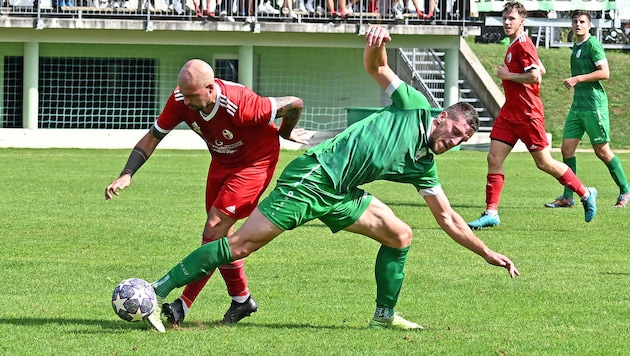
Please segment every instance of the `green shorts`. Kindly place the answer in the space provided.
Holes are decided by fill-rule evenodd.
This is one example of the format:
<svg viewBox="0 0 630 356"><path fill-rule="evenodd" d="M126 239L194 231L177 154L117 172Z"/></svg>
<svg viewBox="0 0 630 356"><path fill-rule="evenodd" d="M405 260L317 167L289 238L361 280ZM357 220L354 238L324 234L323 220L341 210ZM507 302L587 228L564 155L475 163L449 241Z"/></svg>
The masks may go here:
<svg viewBox="0 0 630 356"><path fill-rule="evenodd" d="M342 193L335 189L330 178L314 156L302 155L293 161L286 167L277 181L276 188L257 206L261 213L279 228L283 230L291 230L309 221L317 218L330 228L333 233L340 231L355 223L367 209L373 197L363 190L358 188Z"/></svg>
<svg viewBox="0 0 630 356"><path fill-rule="evenodd" d="M565 122L563 134L563 139L582 139L585 132L589 137L592 145L606 143L610 141L610 126L608 108L603 109L601 108L594 111L578 111L571 109L568 114Z"/></svg>

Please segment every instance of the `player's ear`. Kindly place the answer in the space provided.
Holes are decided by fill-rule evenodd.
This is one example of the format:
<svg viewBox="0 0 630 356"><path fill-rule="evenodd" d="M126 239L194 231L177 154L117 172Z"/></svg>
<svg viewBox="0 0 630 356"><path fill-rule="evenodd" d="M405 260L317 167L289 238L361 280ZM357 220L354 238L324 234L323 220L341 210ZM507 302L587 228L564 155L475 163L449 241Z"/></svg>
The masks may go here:
<svg viewBox="0 0 630 356"><path fill-rule="evenodd" d="M448 113L446 111L442 111L435 119L438 123L442 123L443 121L447 119Z"/></svg>

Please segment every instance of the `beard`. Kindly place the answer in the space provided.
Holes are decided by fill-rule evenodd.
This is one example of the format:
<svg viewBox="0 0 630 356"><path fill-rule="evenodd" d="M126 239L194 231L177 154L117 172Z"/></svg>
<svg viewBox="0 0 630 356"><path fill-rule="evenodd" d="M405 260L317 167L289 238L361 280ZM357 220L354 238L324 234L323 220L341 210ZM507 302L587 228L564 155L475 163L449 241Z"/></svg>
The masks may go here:
<svg viewBox="0 0 630 356"><path fill-rule="evenodd" d="M438 154L435 151L436 147L436 143L434 137L429 136L427 142L427 146L432 152Z"/></svg>

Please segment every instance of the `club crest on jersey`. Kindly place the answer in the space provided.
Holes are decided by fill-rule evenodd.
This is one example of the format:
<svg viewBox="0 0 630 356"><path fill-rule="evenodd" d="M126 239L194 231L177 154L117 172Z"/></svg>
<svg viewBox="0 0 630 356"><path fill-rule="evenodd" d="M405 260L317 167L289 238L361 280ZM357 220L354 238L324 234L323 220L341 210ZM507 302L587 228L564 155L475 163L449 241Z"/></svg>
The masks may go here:
<svg viewBox="0 0 630 356"><path fill-rule="evenodd" d="M421 148L417 150L415 154L414 159L416 161L420 159L428 154L428 150L427 147L421 147Z"/></svg>
<svg viewBox="0 0 630 356"><path fill-rule="evenodd" d="M580 58L581 56L581 49L578 49L576 53L576 58Z"/></svg>
<svg viewBox="0 0 630 356"><path fill-rule="evenodd" d="M228 140L234 139L232 138L234 137L233 133L226 129L225 128L222 132L223 136Z"/></svg>
<svg viewBox="0 0 630 356"><path fill-rule="evenodd" d="M506 59L507 63L510 63L512 59L512 53L510 52L508 52Z"/></svg>
<svg viewBox="0 0 630 356"><path fill-rule="evenodd" d="M202 135L201 129L200 129L199 125L195 122L193 122L192 125L192 129L197 133L200 135Z"/></svg>

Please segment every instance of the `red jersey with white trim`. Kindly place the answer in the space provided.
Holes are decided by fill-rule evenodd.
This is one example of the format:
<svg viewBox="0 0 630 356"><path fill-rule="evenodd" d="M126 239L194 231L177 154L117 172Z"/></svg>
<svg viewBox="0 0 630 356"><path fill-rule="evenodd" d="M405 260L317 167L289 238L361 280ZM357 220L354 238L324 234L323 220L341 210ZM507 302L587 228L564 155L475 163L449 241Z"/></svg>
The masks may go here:
<svg viewBox="0 0 630 356"><path fill-rule="evenodd" d="M540 88L539 84L525 84L519 83L509 80L502 80L506 101L500 110L499 115L509 120L516 119L527 119L544 117L544 110L540 94ZM513 40L509 46L505 57L504 62L511 73L524 73L532 69L541 67L540 62L535 46L527 34L523 33Z"/></svg>
<svg viewBox="0 0 630 356"><path fill-rule="evenodd" d="M215 79L214 88L217 92L217 101L211 113L207 115L202 112L194 111L184 104L184 98L177 87L171 95L155 124L156 129L163 133L168 133L183 121L200 136L206 142L212 157L212 163L228 168L232 168L251 165L255 162L265 164L277 161L279 154L280 144L277 126L273 121L277 112L277 104L275 99L261 96L245 86L237 83Z"/></svg>

